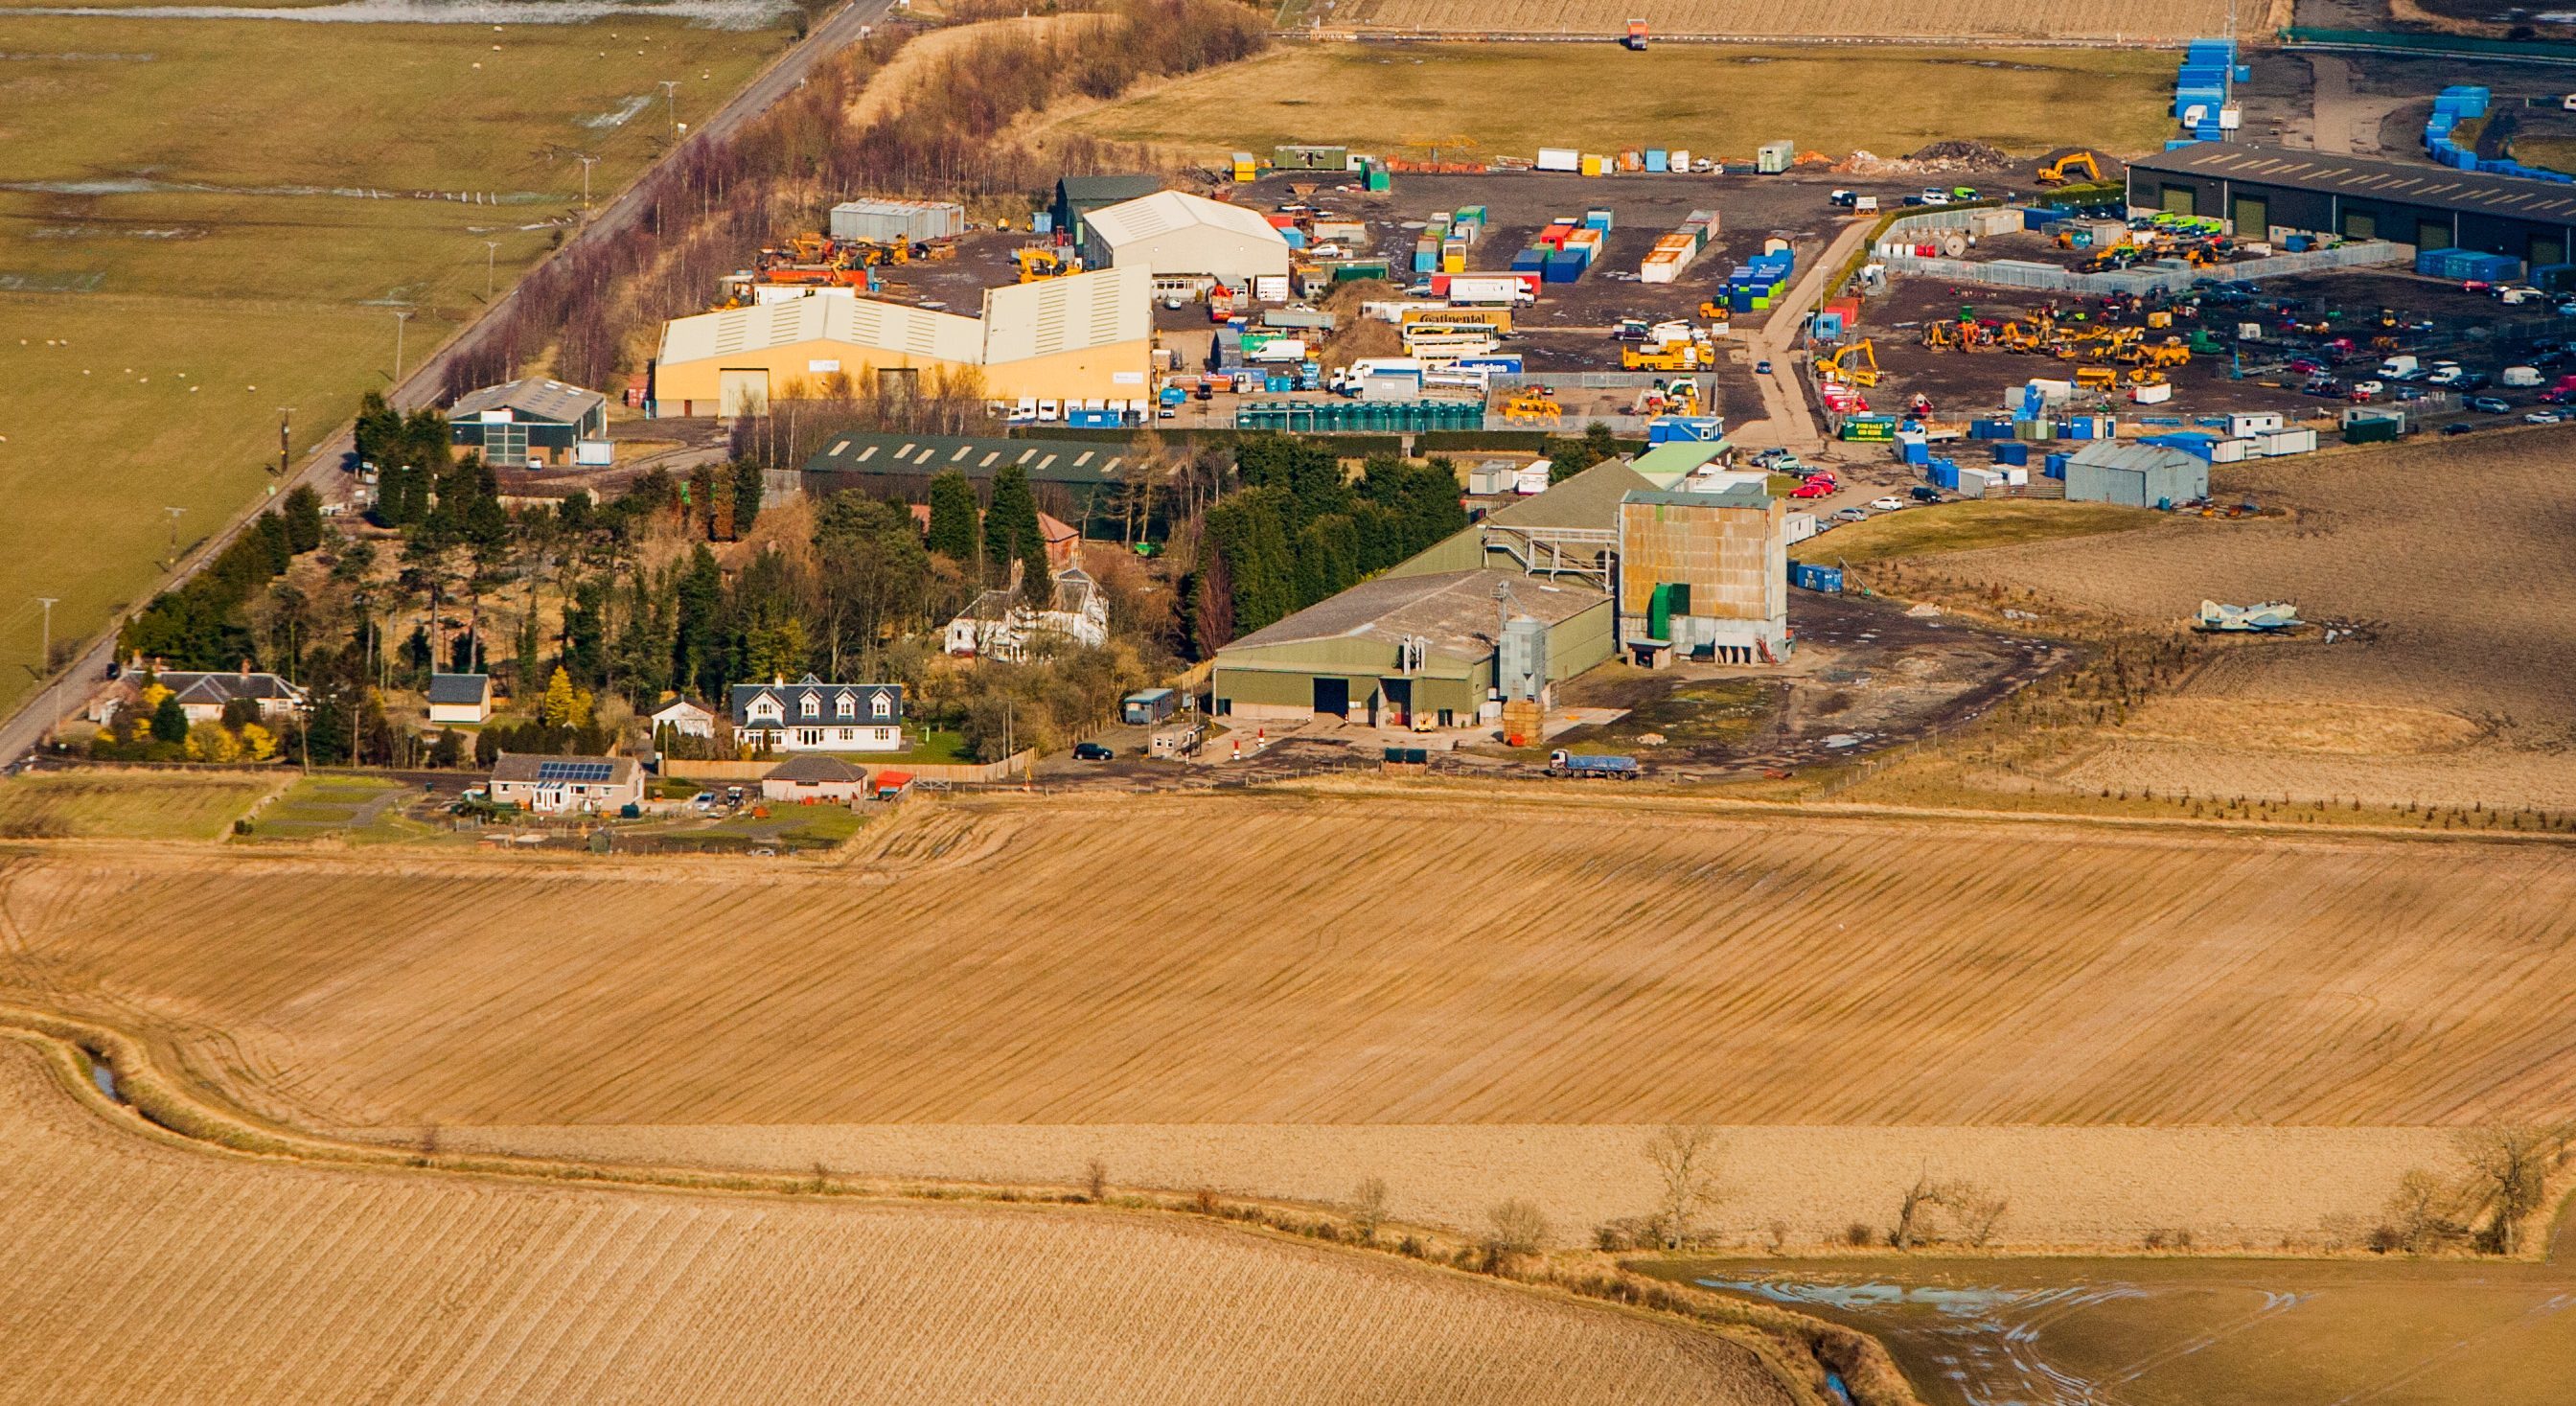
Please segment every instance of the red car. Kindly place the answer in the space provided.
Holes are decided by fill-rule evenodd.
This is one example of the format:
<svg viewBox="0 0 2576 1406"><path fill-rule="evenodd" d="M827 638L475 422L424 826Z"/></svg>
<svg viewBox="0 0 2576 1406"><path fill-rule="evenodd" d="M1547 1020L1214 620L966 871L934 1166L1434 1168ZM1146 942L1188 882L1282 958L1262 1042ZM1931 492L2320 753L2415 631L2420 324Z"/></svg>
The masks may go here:
<svg viewBox="0 0 2576 1406"><path fill-rule="evenodd" d="M1815 499L1828 496L1837 491L1838 486L1831 478L1820 477L1807 480L1789 495L1796 499Z"/></svg>

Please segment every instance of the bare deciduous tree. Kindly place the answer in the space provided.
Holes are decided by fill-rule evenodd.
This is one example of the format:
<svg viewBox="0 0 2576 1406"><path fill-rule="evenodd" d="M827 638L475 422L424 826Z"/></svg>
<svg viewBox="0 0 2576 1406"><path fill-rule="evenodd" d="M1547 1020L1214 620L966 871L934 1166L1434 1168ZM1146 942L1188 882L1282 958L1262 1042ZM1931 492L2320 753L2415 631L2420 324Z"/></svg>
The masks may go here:
<svg viewBox="0 0 2576 1406"><path fill-rule="evenodd" d="M1537 1254L1544 1250L1551 1232L1550 1221L1534 1203L1518 1199L1508 1199L1490 1208L1487 1213L1488 1229L1482 1245L1488 1272L1501 1272L1516 1260Z"/></svg>
<svg viewBox="0 0 2576 1406"><path fill-rule="evenodd" d="M1374 1244L1389 1215L1389 1189L1382 1178L1371 1177L1364 1180L1354 1189L1348 1213L1354 1229L1363 1243Z"/></svg>
<svg viewBox="0 0 2576 1406"><path fill-rule="evenodd" d="M1899 1216L1888 1237L1890 1245L1900 1250L1909 1249L1920 1243L1924 1236L1929 1209L1937 1205L1937 1187L1926 1172L1918 1175L1917 1179L1901 1197Z"/></svg>
<svg viewBox="0 0 2576 1406"><path fill-rule="evenodd" d="M1086 1164L1083 1185L1086 1196L1092 1203L1099 1203L1105 1200L1108 1190L1108 1172L1104 1161L1095 1157Z"/></svg>
<svg viewBox="0 0 2576 1406"><path fill-rule="evenodd" d="M1696 1215L1723 1199L1717 1175L1723 1156L1723 1144L1709 1125L1667 1125L1649 1136L1644 1152L1656 1170L1658 1190L1655 1218L1656 1235L1666 1249L1678 1249L1692 1242Z"/></svg>
<svg viewBox="0 0 2576 1406"><path fill-rule="evenodd" d="M2547 1174L2569 1148L2570 1127L2488 1126L2468 1130L2459 1135L2458 1146L2470 1176L2469 1198L2473 1214L2484 1213L2488 1223L2478 1231L2479 1248L2493 1254L2514 1254L2520 1246L2523 1222L2542 1205Z"/></svg>

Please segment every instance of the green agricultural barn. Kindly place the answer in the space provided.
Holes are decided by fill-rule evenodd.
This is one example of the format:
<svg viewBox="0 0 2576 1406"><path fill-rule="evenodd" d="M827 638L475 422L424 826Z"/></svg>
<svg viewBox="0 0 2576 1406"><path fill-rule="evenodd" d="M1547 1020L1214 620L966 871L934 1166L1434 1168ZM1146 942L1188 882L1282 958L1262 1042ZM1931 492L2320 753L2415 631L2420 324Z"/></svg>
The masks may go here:
<svg viewBox="0 0 2576 1406"><path fill-rule="evenodd" d="M1051 209L1054 231L1079 246L1087 234L1086 216L1092 211L1150 195L1165 188L1164 179L1154 175L1132 174L1128 175L1068 176L1059 179Z"/></svg>
<svg viewBox="0 0 2576 1406"><path fill-rule="evenodd" d="M876 496L925 501L930 479L944 470L960 470L983 493L999 468L1016 463L1036 490L1042 507L1080 525L1106 510L1100 500L1120 487L1120 469L1132 452L1125 441L1084 441L854 432L836 438L801 466L804 491L818 495L856 487Z"/></svg>
<svg viewBox="0 0 2576 1406"><path fill-rule="evenodd" d="M1476 569L1380 576L1250 634L1219 650L1213 680L1215 712L1243 719L1300 719L1324 713L1371 725L1406 726L1418 716L1447 727L1475 722L1495 685L1497 646L1505 617L1529 617L1545 627L1547 679L1559 682L1609 659L1615 646L1612 603L1605 593L1572 582L1550 583L1507 570Z"/></svg>

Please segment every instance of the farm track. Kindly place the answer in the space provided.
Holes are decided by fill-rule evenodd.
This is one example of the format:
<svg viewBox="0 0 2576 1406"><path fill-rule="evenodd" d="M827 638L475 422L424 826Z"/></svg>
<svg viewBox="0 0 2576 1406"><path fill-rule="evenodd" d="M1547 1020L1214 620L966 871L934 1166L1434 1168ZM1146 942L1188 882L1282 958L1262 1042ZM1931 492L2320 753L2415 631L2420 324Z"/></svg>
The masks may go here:
<svg viewBox="0 0 2576 1406"><path fill-rule="evenodd" d="M1598 806L1322 793L927 805L840 868L575 866L69 849L20 864L5 882L20 957L53 981L0 994L123 1022L226 1100L310 1127L597 1124L1400 1124L1493 1123L2451 1125L2560 1109L2576 1060L2562 1037L2576 1010L2576 857L2565 844L2457 844L2148 829L1713 814L1644 800ZM939 853L974 853L973 868L885 869ZM1137 855L1168 876L1140 884Z"/></svg>
<svg viewBox="0 0 2576 1406"><path fill-rule="evenodd" d="M1586 1306L1559 1296L1156 1213L550 1185L515 1178L293 1163L187 1146L85 1088L69 1040L111 1049L145 1087L160 1087L147 1060L111 1032L36 1017L0 1037L0 1130L12 1152L0 1170L0 1260L14 1267L0 1287L0 1402L172 1399L287 1401L841 1400L990 1401L1044 1380L1050 1401L1709 1401L1774 1406L1808 1399L1782 1383L1763 1335ZM223 1118L150 1093L160 1119ZM344 1147L330 1160L392 1163L400 1154ZM311 1159L324 1145L292 1137L293 1155Z"/></svg>

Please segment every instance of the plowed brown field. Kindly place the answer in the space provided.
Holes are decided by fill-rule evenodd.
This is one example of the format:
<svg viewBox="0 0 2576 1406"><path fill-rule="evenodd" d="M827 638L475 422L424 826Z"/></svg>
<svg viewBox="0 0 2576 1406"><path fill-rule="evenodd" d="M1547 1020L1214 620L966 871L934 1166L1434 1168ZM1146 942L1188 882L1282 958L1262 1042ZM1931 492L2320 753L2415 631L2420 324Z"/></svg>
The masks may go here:
<svg viewBox="0 0 2576 1406"><path fill-rule="evenodd" d="M1740 0L1432 0L1347 0L1331 12L1327 25L1454 33L1623 35L1628 19L1645 18L1655 34L1748 37L1892 38L1907 39L1982 37L2058 40L2123 38L2131 42L2169 41L2223 34L2228 10L2216 0L2152 0L2134 5L2102 0L2064 0L2044 6L1980 0L1930 7L1902 5L1885 0L1855 5L1830 5L1811 0L1783 5Z"/></svg>
<svg viewBox="0 0 2576 1406"><path fill-rule="evenodd" d="M1998 824L1727 817L1689 806L1562 805L1461 794L1428 798L1243 796L951 804L889 828L884 853L843 870L544 865L493 860L252 860L180 850L22 859L7 875L0 992L126 1025L233 1100L304 1124L1109 1123L2456 1124L2562 1106L2576 1059L2576 852L2563 845L2295 839Z"/></svg>
<svg viewBox="0 0 2576 1406"><path fill-rule="evenodd" d="M327 1170L236 1159L144 1142L73 1102L28 1047L0 1041L0 1373L0 1402L995 1402L1707 1402L1760 1406L1790 1401L1748 1348L1721 1336L1352 1252L1337 1252L1178 1219L1036 1208L795 1203L485 1182L416 1173Z"/></svg>

